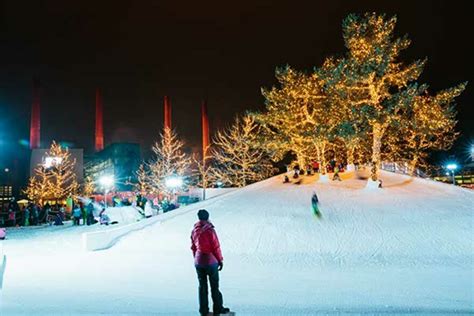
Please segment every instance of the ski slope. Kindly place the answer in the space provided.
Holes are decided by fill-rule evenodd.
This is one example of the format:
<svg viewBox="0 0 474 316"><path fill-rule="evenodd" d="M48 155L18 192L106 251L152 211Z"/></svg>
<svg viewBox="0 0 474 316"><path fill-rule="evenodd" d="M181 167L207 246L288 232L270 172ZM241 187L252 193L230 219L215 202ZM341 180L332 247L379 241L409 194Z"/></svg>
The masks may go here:
<svg viewBox="0 0 474 316"><path fill-rule="evenodd" d="M198 209L207 208L220 238L224 259L224 268L221 274L221 287L225 304L240 315L336 315L348 313L363 314L471 314L474 310L474 193L451 186L384 172L382 176L384 189L375 191L365 189L366 182L344 174L342 182L317 183L315 177L305 177L301 185L285 184L277 177L162 215L164 221L127 236L110 249L97 252L82 252L77 231L70 229L42 235L37 233L30 239L11 239L4 242L3 250L8 260L1 294L3 315L197 315L197 283L190 248L190 233ZM310 198L313 191L318 193L323 218L314 218L310 208Z"/></svg>

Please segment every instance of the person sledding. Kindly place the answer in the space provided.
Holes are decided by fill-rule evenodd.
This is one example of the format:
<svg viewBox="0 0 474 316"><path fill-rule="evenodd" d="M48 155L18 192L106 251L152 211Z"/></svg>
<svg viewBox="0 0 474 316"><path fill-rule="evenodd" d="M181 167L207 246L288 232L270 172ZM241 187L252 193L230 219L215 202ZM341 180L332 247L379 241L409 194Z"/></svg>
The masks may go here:
<svg viewBox="0 0 474 316"><path fill-rule="evenodd" d="M226 314L230 312L229 308L223 307L223 298L219 288L219 272L223 267L223 258L218 238L213 225L209 220L209 214L206 210L202 209L198 211L199 221L195 224L191 234L191 249L193 253L194 261L199 283L199 311L201 316L207 316L209 311L208 296L208 278L210 284L213 303L213 311L214 315Z"/></svg>
<svg viewBox="0 0 474 316"><path fill-rule="evenodd" d="M315 216L320 217L321 215L319 208L319 200L317 196L316 192L313 192L313 194L311 198L311 201L313 213Z"/></svg>
<svg viewBox="0 0 474 316"><path fill-rule="evenodd" d="M107 215L106 210L107 209L103 208L100 213L99 216L99 221L100 225L106 225L106 226L110 224L110 217Z"/></svg>

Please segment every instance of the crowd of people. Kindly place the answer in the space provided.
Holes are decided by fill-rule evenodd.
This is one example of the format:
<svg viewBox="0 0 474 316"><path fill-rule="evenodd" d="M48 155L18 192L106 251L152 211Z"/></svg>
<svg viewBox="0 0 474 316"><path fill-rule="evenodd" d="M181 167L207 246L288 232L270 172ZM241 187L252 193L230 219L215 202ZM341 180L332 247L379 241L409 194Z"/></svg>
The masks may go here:
<svg viewBox="0 0 474 316"><path fill-rule="evenodd" d="M57 204L52 205L48 203L42 206L31 202L25 205L19 206L21 205L14 198L8 203L4 204L3 208L0 213L0 224L4 224L1 226L9 226L13 227L18 226L34 226L46 223L61 223L65 219L66 209L65 205Z"/></svg>
<svg viewBox="0 0 474 316"><path fill-rule="evenodd" d="M299 164L295 164L293 168L293 178L298 179L300 175L310 175L318 173L323 173L323 171L330 173L334 173L333 180L337 180L341 181L339 173L346 171L346 164L341 162L337 162L336 159L331 159L328 164L323 168L318 161L313 161L307 165L305 169L301 168ZM289 179L285 178L285 182L289 182ZM288 171L290 171L289 169L288 167Z"/></svg>
<svg viewBox="0 0 474 316"><path fill-rule="evenodd" d="M31 226L36 226L45 224L54 225L63 225L66 219L72 219L74 225L91 225L97 222L94 217L94 200L92 199L86 203L81 202L75 203L71 211L67 213L67 208L65 204L55 203L57 204L51 204L48 202L43 205L31 202L21 206L14 197L12 200L4 205L0 213L0 226L10 227Z"/></svg>

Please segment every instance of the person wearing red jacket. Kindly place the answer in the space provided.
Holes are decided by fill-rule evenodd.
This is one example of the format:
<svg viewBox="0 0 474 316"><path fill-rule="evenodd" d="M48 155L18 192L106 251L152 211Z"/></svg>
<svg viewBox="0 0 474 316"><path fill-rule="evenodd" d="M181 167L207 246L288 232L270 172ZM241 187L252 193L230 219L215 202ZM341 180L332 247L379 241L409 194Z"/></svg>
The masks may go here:
<svg viewBox="0 0 474 316"><path fill-rule="evenodd" d="M218 238L213 225L209 220L209 214L206 210L202 209L198 211L199 221L195 224L191 234L191 249L193 253L194 261L199 283L199 311L201 315L207 315L209 311L208 296L208 277L211 288L211 294L213 302L213 309L214 315L227 314L230 310L227 308L223 307L223 298L219 288L219 272L223 267L223 258Z"/></svg>

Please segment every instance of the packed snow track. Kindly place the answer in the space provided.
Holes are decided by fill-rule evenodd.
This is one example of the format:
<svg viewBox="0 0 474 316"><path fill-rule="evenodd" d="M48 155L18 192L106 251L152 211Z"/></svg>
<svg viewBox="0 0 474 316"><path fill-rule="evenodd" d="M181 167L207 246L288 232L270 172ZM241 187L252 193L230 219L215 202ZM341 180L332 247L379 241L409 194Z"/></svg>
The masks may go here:
<svg viewBox="0 0 474 316"><path fill-rule="evenodd" d="M42 235L37 232L29 238L11 239L3 242L3 251L8 258L1 293L2 315L197 315L197 282L190 249L190 234L198 209L207 208L220 239L224 258L224 268L220 275L225 304L239 315L269 315L410 314L471 314L474 310L474 193L456 187L384 172L382 176L384 189L365 189L366 180L346 174L341 182L318 183L316 177L305 177L302 184L283 184L280 176L162 215L166 220L124 237L113 247L105 251L85 252L80 246L80 236L74 229L60 230ZM310 200L314 190L319 195L322 218L313 217Z"/></svg>

